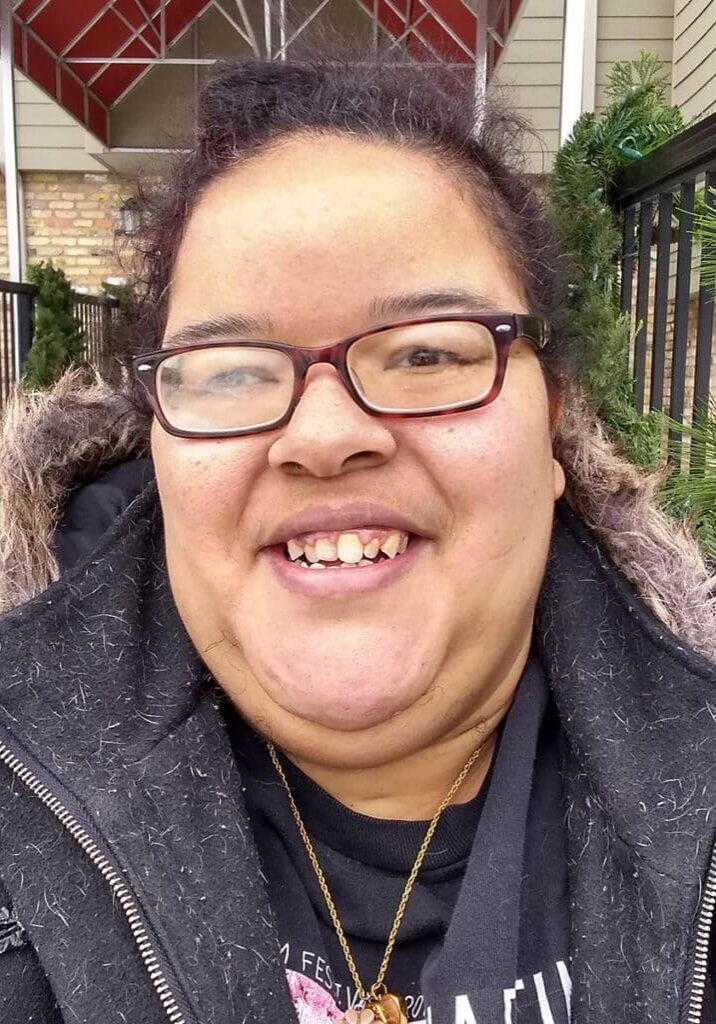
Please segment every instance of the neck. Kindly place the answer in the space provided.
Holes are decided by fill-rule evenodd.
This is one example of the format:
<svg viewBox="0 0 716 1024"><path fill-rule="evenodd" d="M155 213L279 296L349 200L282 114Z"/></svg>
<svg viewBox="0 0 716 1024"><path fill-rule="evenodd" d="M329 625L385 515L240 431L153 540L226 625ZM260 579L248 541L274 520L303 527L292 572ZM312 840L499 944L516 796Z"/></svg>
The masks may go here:
<svg viewBox="0 0 716 1024"><path fill-rule="evenodd" d="M484 782L494 754L499 728L509 710L529 656L531 641L531 622L520 642L490 658L467 647L450 673L442 677L428 699L416 703L402 715L383 723L374 735L343 733L318 737L294 732L292 745L279 743L285 755L326 792L354 812L383 820L426 821L432 818L471 756L480 747L480 753L451 803L463 803L475 798ZM393 755L372 762L376 752L384 755L393 750ZM475 678L475 663L482 661L482 672Z"/></svg>
<svg viewBox="0 0 716 1024"><path fill-rule="evenodd" d="M360 769L328 766L293 756L294 763L315 782L345 806L356 812L373 818L397 820L429 820L433 816L463 768L479 747L479 754L451 803L463 803L473 799L482 787L493 757L499 727L509 706L505 705L461 731L440 739L429 746L390 763Z"/></svg>

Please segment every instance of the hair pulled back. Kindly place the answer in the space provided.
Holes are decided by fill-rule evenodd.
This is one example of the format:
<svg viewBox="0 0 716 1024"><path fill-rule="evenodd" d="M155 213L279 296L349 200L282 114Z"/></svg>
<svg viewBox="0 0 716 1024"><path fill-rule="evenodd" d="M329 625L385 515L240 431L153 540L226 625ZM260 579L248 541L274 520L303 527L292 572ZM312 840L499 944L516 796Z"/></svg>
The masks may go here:
<svg viewBox="0 0 716 1024"><path fill-rule="evenodd" d="M184 228L203 190L217 177L291 135L343 133L429 154L467 185L507 253L532 313L544 316L552 324L554 341L543 353L543 366L553 381L571 376L566 346L560 342L560 319L563 306L559 255L548 216L530 177L521 170L518 146L524 124L495 104L477 104L469 78L447 73L441 76L418 65L396 64L373 58L367 61L322 59L299 61L236 60L219 62L200 93L193 142L162 188L144 193L144 230L139 242L141 295L138 340L143 350L160 346L165 324L172 270Z"/></svg>

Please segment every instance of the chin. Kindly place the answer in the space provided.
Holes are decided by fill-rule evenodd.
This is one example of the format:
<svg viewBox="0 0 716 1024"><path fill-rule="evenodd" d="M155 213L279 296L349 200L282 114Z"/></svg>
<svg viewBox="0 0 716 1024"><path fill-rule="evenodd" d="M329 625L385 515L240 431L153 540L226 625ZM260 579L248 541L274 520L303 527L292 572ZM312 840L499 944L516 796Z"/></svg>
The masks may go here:
<svg viewBox="0 0 716 1024"><path fill-rule="evenodd" d="M403 706L394 702L378 701L361 703L348 707L343 707L338 703L324 702L318 705L311 700L304 703L298 702L289 707L284 704L283 709L311 724L334 732L357 733L376 728L394 719L409 707L410 703Z"/></svg>
<svg viewBox="0 0 716 1024"><path fill-rule="evenodd" d="M271 700L289 714L327 730L353 733L376 728L392 720L423 699L430 685L431 673L411 672L409 665L397 663L395 671L389 671L384 661L377 667L375 663L363 666L354 663L347 672L344 661L339 665L327 663L319 667L314 661L307 667L294 660L292 671L288 674L283 666L263 665L255 675Z"/></svg>

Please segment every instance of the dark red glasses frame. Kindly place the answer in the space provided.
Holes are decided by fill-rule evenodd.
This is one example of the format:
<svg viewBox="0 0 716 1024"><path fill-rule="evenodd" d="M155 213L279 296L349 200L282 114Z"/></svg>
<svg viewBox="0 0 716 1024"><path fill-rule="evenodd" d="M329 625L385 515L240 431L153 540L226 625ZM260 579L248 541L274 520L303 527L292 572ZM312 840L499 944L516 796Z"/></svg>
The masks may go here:
<svg viewBox="0 0 716 1024"><path fill-rule="evenodd" d="M344 385L355 402L368 413L397 418L424 417L450 414L479 408L488 405L498 397L503 384L510 347L519 337L527 340L539 351L549 342L549 325L540 317L528 314L492 313L488 314L457 314L435 315L392 322L352 336L340 342L321 348L300 347L276 342L244 339L224 340L169 348L138 355L132 359L133 373L145 390L154 414L164 430L174 436L186 438L235 437L270 431L284 426L290 419L304 391L306 374L311 366L322 363L333 365ZM347 354L352 345L363 338L397 328L435 322L452 322L456 321L476 323L488 328L494 340L497 358L495 379L489 392L480 399L422 410L392 410L373 405L365 400L356 388L347 365ZM294 389L287 410L281 418L262 426L218 431L190 431L173 426L164 415L157 392L157 370L167 358L186 352L238 345L274 350L286 354L294 366Z"/></svg>

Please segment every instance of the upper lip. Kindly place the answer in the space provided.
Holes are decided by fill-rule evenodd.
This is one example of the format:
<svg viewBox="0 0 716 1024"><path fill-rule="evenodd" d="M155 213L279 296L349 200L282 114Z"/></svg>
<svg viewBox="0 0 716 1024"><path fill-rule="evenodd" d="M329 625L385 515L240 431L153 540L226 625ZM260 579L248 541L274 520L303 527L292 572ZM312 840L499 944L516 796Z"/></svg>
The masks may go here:
<svg viewBox="0 0 716 1024"><path fill-rule="evenodd" d="M325 505L309 507L282 520L267 536L262 546L266 547L283 543L305 534L324 532L339 532L372 527L382 527L420 535L424 535L425 531L414 519L387 506L373 503L361 502L338 506Z"/></svg>

